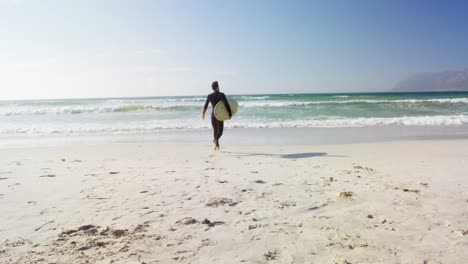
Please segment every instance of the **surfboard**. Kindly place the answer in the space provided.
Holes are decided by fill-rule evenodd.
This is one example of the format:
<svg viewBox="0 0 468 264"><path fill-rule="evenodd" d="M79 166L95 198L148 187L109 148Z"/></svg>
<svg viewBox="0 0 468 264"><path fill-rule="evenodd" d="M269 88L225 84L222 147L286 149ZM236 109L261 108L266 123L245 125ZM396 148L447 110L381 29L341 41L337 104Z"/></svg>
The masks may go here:
<svg viewBox="0 0 468 264"><path fill-rule="evenodd" d="M223 101L219 101L214 108L214 115L216 119L220 121L224 121L229 119L229 114L225 106ZM236 113L238 109L238 102L233 99L227 99L228 103L231 109L231 110L233 117Z"/></svg>

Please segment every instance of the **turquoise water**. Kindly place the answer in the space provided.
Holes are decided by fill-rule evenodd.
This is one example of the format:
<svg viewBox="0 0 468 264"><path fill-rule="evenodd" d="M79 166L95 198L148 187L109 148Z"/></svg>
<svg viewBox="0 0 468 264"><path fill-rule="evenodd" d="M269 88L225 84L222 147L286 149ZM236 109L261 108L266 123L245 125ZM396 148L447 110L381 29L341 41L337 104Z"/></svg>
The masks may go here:
<svg viewBox="0 0 468 264"><path fill-rule="evenodd" d="M414 93L364 93L342 94L296 94L230 95L226 92L228 96L239 102L239 113L231 120L226 122L226 127L235 128L246 128L311 127L332 128L387 126L459 126L468 124L468 92ZM182 96L172 97L118 98L90 99L11 101L0 101L0 137L14 136L75 135L131 134L175 130L196 130L210 128L210 120L201 120L201 112L206 96Z"/></svg>

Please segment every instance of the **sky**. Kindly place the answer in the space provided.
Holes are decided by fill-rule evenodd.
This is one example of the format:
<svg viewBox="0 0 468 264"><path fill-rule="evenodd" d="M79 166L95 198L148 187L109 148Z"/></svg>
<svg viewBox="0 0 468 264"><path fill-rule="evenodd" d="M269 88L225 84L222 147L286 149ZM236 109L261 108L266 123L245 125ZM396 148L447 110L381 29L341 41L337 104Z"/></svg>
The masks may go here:
<svg viewBox="0 0 468 264"><path fill-rule="evenodd" d="M190 95L209 94L211 81L218 80L222 91L231 94L296 93L359 92L377 92L389 90L400 80L415 73L468 69L468 4L460 1L404 0L384 1L362 0L296 1L270 0L22 0L0 0L0 100L25 99Z"/></svg>

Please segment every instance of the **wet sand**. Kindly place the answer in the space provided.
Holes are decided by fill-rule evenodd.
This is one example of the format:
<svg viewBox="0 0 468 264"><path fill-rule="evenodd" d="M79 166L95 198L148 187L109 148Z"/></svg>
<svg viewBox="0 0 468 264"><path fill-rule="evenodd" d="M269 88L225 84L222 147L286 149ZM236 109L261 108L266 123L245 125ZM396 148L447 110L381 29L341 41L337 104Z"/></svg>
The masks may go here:
<svg viewBox="0 0 468 264"><path fill-rule="evenodd" d="M281 145L227 145L222 152L213 152L210 145L196 142L180 144L170 143L130 143L43 147L25 147L0 150L0 263L468 263L468 140L455 140L425 140L315 146Z"/></svg>

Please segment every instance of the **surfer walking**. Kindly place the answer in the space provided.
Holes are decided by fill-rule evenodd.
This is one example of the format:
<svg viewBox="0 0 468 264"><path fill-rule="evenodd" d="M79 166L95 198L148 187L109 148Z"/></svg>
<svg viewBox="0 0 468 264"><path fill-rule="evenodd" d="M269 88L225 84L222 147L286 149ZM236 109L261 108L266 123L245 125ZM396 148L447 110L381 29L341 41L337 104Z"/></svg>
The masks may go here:
<svg viewBox="0 0 468 264"><path fill-rule="evenodd" d="M213 129L214 137L213 142L214 146L214 150L219 150L220 146L219 145L219 140L223 133L224 122L216 119L213 112L214 108L218 102L223 101L229 114L229 120L232 116L231 109L227 101L225 94L219 91L219 85L217 81L214 81L211 86L214 93L209 94L204 105L202 115L202 119L205 119L205 113L208 107L209 103L211 103L212 107L211 121Z"/></svg>

